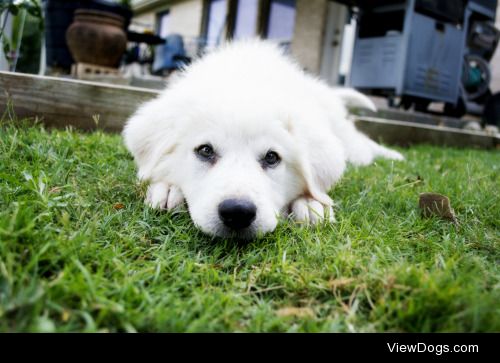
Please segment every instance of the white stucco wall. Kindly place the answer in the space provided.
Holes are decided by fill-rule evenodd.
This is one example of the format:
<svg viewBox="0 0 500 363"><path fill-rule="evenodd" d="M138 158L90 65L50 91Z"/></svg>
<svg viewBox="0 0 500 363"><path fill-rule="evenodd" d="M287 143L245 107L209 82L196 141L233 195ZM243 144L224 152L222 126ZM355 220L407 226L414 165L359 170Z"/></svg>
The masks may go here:
<svg viewBox="0 0 500 363"><path fill-rule="evenodd" d="M203 0L189 0L184 2L174 3L170 8L170 22L169 27L172 32L181 34L188 38L200 37L203 8Z"/></svg>
<svg viewBox="0 0 500 363"><path fill-rule="evenodd" d="M147 30L156 32L157 15L167 10L169 11L169 15L168 34L176 33L182 35L187 52L192 56L198 51L198 43L201 31L203 10L203 0L155 1L148 0L141 3L148 5L145 7L139 7L135 9L135 15L132 22L132 30L141 31Z"/></svg>
<svg viewBox="0 0 500 363"><path fill-rule="evenodd" d="M133 19L133 25L140 27L146 27L154 31L156 28L157 15L162 12L169 10L170 14L169 21L169 33L179 33L186 37L197 37L200 35L203 9L203 0L186 0L182 1L158 1L144 10L137 10Z"/></svg>
<svg viewBox="0 0 500 363"><path fill-rule="evenodd" d="M134 16L132 22L130 26L130 29L136 31L146 31L144 30L153 31L154 33L155 29L156 15L154 12L148 12L150 13L146 13Z"/></svg>

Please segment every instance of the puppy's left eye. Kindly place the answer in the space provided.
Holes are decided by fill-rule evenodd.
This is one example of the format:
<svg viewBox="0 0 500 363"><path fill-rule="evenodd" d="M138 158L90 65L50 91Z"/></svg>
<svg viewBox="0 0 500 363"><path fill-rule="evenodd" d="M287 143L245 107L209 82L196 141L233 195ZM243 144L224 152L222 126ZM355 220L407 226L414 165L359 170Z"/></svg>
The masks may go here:
<svg viewBox="0 0 500 363"><path fill-rule="evenodd" d="M262 163L264 167L275 167L280 163L281 159L279 155L274 151L268 151L262 160Z"/></svg>
<svg viewBox="0 0 500 363"><path fill-rule="evenodd" d="M196 148L195 151L196 155L201 159L205 161L214 162L216 157L215 151L214 150L212 146L208 144L204 144Z"/></svg>

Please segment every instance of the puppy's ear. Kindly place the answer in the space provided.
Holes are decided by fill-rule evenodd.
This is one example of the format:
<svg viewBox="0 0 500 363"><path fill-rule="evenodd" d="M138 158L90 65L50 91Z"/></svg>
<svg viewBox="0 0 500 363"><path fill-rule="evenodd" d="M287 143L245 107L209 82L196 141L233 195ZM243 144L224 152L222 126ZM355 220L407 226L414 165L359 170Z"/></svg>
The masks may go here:
<svg viewBox="0 0 500 363"><path fill-rule="evenodd" d="M138 167L138 177L142 180L155 180L155 170L160 162L168 155L173 153L177 145L176 131L174 122L171 121L171 117L164 112L168 108L161 97L144 104L133 114L127 122L123 131L123 135L126 146L133 156Z"/></svg>
<svg viewBox="0 0 500 363"><path fill-rule="evenodd" d="M314 198L319 202L326 206L331 206L333 203L330 197L324 192L323 188L314 172L314 171L307 148L304 144L304 133L299 131L294 126L293 119L290 115L286 115L281 119L285 120L283 124L284 128L295 141L294 144L295 151L294 152L294 160L292 164L297 174L301 177L304 190L303 193L304 196Z"/></svg>
<svg viewBox="0 0 500 363"><path fill-rule="evenodd" d="M314 198L319 202L326 206L331 206L333 202L326 192L323 191L318 182L313 175L311 165L307 157L302 152L298 157L296 162L297 170L299 174L303 179L304 189L304 196Z"/></svg>

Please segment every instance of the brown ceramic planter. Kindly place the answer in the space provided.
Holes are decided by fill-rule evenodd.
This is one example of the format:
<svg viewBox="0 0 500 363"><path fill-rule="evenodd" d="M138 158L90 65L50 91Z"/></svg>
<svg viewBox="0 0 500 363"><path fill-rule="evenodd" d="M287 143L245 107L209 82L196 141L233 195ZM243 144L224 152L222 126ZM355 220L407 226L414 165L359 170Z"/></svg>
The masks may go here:
<svg viewBox="0 0 500 363"><path fill-rule="evenodd" d="M125 19L118 15L109 12L87 9L77 9L74 14L74 20L66 32L66 38L68 46L75 62L83 63L87 63L109 67L117 67L122 56L126 48L127 39L126 34L123 28Z"/></svg>

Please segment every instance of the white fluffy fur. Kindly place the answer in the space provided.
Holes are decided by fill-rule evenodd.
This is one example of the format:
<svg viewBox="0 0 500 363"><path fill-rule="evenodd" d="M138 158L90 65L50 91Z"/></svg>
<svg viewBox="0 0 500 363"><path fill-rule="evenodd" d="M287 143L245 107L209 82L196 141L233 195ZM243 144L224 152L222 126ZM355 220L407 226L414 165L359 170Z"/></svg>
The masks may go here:
<svg viewBox="0 0 500 363"><path fill-rule="evenodd" d="M134 156L139 169L139 178L150 182L146 203L153 207L172 209L186 201L193 221L203 231L211 235L226 236L232 235L218 218L217 205L227 198L244 198L254 202L257 207L257 216L251 226L239 232L240 238L252 238L257 234L271 231L276 227L278 216L291 214L299 222L316 223L326 218L333 222L332 202L327 192L341 176L348 161L357 165L368 165L378 156L399 160L403 159L400 154L379 145L360 133L347 118L346 104L374 109L373 103L366 97L351 89L332 89L322 82L307 75L274 45L263 41L249 41L227 45L207 55L190 66L156 99L141 106L127 123L123 134L127 147ZM198 160L194 151L200 144L212 144L219 157L214 165ZM263 169L259 161L271 149L281 155L282 161L276 168Z"/></svg>

